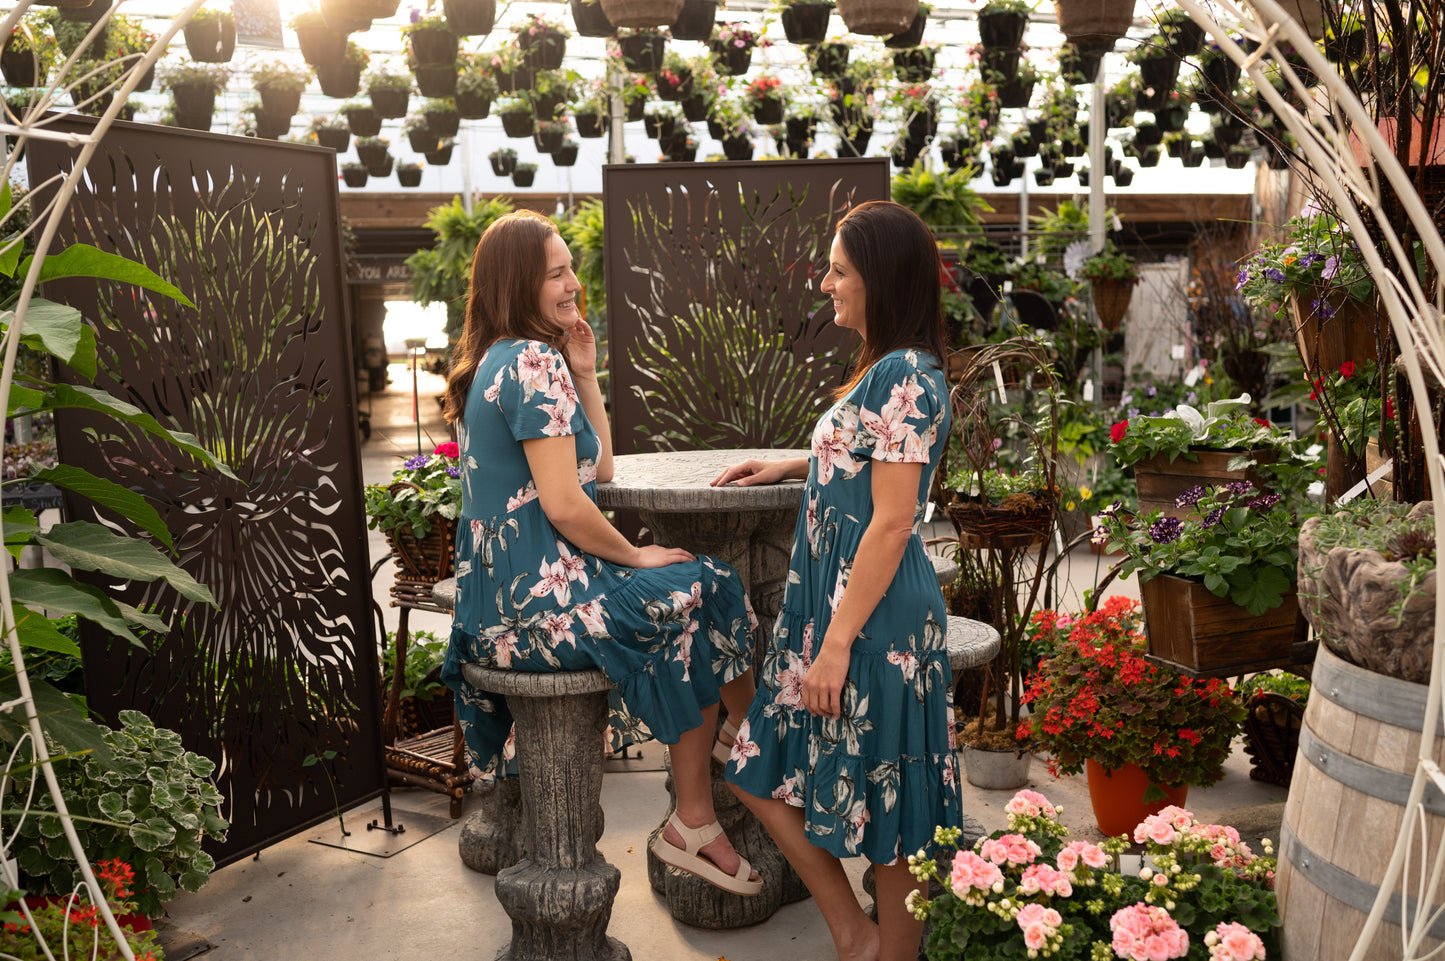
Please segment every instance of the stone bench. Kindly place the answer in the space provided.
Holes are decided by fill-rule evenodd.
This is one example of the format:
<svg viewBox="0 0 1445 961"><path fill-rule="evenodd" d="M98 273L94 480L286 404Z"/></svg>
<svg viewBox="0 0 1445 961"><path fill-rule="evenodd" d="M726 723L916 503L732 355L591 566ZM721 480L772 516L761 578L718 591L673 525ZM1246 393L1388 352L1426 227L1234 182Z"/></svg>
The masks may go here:
<svg viewBox="0 0 1445 961"><path fill-rule="evenodd" d="M947 619L945 638L953 681L956 685L962 670L987 664L997 656L1001 646L1001 637L996 629L986 623L959 616L950 615Z"/></svg>
<svg viewBox="0 0 1445 961"><path fill-rule="evenodd" d="M504 694L514 718L522 823L512 834L525 837L525 857L496 873L496 897L512 921L513 937L502 958L580 961L631 961L627 946L606 934L621 872L603 858L596 847L603 825L600 797L603 773L601 744L608 722L608 696L613 684L601 671L537 673L492 669L466 663L462 671L467 682L481 690Z"/></svg>

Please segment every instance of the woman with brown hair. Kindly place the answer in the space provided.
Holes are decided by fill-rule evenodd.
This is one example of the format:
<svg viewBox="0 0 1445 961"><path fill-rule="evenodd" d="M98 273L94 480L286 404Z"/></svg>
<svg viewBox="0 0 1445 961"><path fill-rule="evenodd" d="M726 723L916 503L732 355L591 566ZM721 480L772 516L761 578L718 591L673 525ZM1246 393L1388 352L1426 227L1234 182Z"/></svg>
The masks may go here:
<svg viewBox="0 0 1445 961"><path fill-rule="evenodd" d="M677 808L653 848L659 859L738 895L758 894L762 881L723 835L714 815L708 767L714 751L719 700L740 717L753 696L748 634L755 621L739 578L729 566L676 548L634 546L612 527L595 503L595 484L613 474L609 427L596 374L596 338L577 307L578 283L568 248L549 219L523 210L497 219L482 236L474 257L465 325L447 388L445 416L456 425L461 457L462 507L458 533L456 610L442 679L454 689L474 778L490 781L509 768L511 719L503 698L468 686L460 673L463 662L523 671L603 670L614 682L611 737L655 738L670 745Z"/></svg>
<svg viewBox="0 0 1445 961"><path fill-rule="evenodd" d="M806 479L806 509L799 517L786 591L753 704L735 734L726 774L737 795L758 816L811 892L829 927L840 959L914 961L922 928L907 908L909 893L920 887L907 868L906 856L931 845L935 826L961 823L945 630L947 609L918 530L932 479L949 434L949 395L943 371L944 347L938 247L928 227L908 208L879 200L858 205L839 222L821 289L831 296L837 325L857 331L864 341L857 366L813 431L810 459L745 462L728 468L713 483L761 484L791 478ZM877 924L863 914L839 858L862 855L875 864Z"/></svg>

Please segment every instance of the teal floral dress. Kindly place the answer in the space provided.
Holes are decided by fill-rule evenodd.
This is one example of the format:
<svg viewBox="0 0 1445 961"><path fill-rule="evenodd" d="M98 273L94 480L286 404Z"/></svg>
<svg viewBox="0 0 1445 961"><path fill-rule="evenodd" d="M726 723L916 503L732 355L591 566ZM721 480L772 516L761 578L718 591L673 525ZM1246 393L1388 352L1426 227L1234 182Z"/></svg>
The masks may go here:
<svg viewBox="0 0 1445 961"><path fill-rule="evenodd" d="M931 845L935 826L961 824L950 679L945 640L946 607L919 532L928 491L950 431L949 397L944 376L930 355L901 349L879 360L848 395L823 414L812 434L806 505L798 521L783 604L760 672L758 692L735 741L726 778L755 796L777 798L803 809L808 839L839 857L862 855L881 865ZM859 543L872 515L871 464L875 461L925 464L917 493L914 531L891 584L852 646L839 720L811 716L802 704L802 681L845 591Z"/></svg>
<svg viewBox="0 0 1445 961"><path fill-rule="evenodd" d="M521 444L524 439L571 435L576 438L578 478L594 502L600 441L578 401L575 385L559 352L537 341L509 340L495 343L481 359L459 426L463 498L456 545L457 588L453 627L441 677L454 691L473 778L484 782L515 771L511 716L503 697L473 688L461 676L462 663L537 672L601 669L615 682L608 740L611 747L652 737L669 744L702 722L701 710L720 701L719 687L750 668L749 632L756 623L742 584L731 567L706 557L657 569L630 569L587 554L561 536L545 515Z"/></svg>

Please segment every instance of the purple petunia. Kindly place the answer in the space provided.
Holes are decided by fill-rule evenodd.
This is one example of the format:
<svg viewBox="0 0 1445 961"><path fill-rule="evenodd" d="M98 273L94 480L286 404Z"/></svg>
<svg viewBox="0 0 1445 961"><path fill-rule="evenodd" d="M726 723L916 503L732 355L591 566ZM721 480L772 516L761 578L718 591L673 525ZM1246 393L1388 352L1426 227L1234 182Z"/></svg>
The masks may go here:
<svg viewBox="0 0 1445 961"><path fill-rule="evenodd" d="M1267 511L1280 502L1282 498L1280 494L1271 492L1263 495L1248 502L1247 507L1251 509L1256 509L1262 511Z"/></svg>
<svg viewBox="0 0 1445 961"><path fill-rule="evenodd" d="M1175 503L1176 508L1181 509L1194 506L1206 493L1204 486L1197 485L1187 490L1176 498Z"/></svg>
<svg viewBox="0 0 1445 961"><path fill-rule="evenodd" d="M445 469L447 476L454 478L459 478L461 475L461 468L454 466L449 466Z"/></svg>
<svg viewBox="0 0 1445 961"><path fill-rule="evenodd" d="M1314 298L1311 302L1310 306L1313 311L1317 312L1321 319L1330 319L1335 313L1337 309L1324 298Z"/></svg>
<svg viewBox="0 0 1445 961"><path fill-rule="evenodd" d="M1340 263L1340 257L1337 255L1330 255L1325 261L1321 274L1322 279L1331 279L1335 276L1339 269Z"/></svg>
<svg viewBox="0 0 1445 961"><path fill-rule="evenodd" d="M1265 269L1264 273L1266 278L1276 283L1284 283L1286 280L1286 275L1279 269L1274 267L1270 267Z"/></svg>
<svg viewBox="0 0 1445 961"><path fill-rule="evenodd" d="M1090 540L1092 544L1101 546L1107 543L1109 539L1109 531L1107 527L1101 526L1094 529L1091 535Z"/></svg>
<svg viewBox="0 0 1445 961"><path fill-rule="evenodd" d="M1224 508L1220 507L1213 510L1201 520L1201 527L1208 528L1215 526L1223 516L1225 512Z"/></svg>
<svg viewBox="0 0 1445 961"><path fill-rule="evenodd" d="M1182 530L1182 522L1178 518L1170 516L1164 516L1149 526L1149 535L1154 542L1162 544L1171 543L1180 537Z"/></svg>
<svg viewBox="0 0 1445 961"><path fill-rule="evenodd" d="M414 470L426 467L430 460L430 455L423 454L408 459L404 462L403 467L410 470Z"/></svg>
<svg viewBox="0 0 1445 961"><path fill-rule="evenodd" d="M1236 284L1234 288L1236 292L1240 292L1250 279L1250 274L1248 269L1241 269L1238 274Z"/></svg>
<svg viewBox="0 0 1445 961"><path fill-rule="evenodd" d="M1224 490L1233 496L1240 497L1251 494L1255 489L1254 483L1246 480L1227 483L1229 484L1224 485Z"/></svg>
<svg viewBox="0 0 1445 961"><path fill-rule="evenodd" d="M1108 507L1102 509L1098 512L1101 517L1113 518L1117 516L1123 505L1123 501L1116 501Z"/></svg>

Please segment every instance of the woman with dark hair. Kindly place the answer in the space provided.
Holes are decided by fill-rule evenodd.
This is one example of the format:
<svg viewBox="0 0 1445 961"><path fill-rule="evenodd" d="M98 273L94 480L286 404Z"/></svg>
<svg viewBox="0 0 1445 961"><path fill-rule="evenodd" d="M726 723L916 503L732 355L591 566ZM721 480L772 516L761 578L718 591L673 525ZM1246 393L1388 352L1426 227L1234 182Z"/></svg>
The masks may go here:
<svg viewBox="0 0 1445 961"><path fill-rule="evenodd" d="M806 478L806 508L799 517L786 591L754 701L735 733L726 772L735 792L762 821L811 892L831 931L840 959L916 959L922 926L905 904L919 884L908 871L907 855L931 846L935 826L961 823L942 594L918 531L932 479L949 434L950 406L945 376L938 250L930 230L911 210L892 202L859 204L839 222L821 289L831 296L837 325L857 331L864 341L856 368L814 430L809 459L745 462L728 468L712 483L748 485ZM862 855L875 864L877 925L863 913L839 858Z"/></svg>
<svg viewBox="0 0 1445 961"><path fill-rule="evenodd" d="M671 747L677 807L652 848L661 860L736 894L757 895L762 882L720 831L713 807L708 765L714 754L719 700L734 717L744 713L753 695L748 636L755 621L739 578L729 566L676 548L634 546L612 527L595 503L595 481L611 479L612 457L609 427L596 374L596 339L578 308L579 285L566 244L547 218L522 210L496 220L481 237L474 258L464 331L456 350L446 397L446 417L456 425L462 463L462 505L456 550L457 590L453 630L441 677L454 691L474 779L491 780L506 773L512 750L510 714L502 697L472 688L461 675L463 662L524 671L603 670L614 682L611 731L635 740L655 737Z"/></svg>

